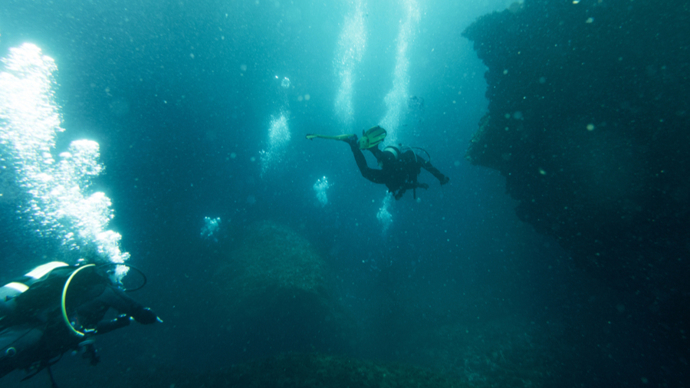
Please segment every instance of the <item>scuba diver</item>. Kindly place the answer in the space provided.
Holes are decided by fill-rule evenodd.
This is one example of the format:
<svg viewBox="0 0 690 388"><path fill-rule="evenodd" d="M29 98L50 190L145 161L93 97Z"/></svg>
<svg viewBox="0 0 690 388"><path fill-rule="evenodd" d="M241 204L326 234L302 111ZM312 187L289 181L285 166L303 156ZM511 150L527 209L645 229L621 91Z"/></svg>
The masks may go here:
<svg viewBox="0 0 690 388"><path fill-rule="evenodd" d="M382 151L377 147L385 138L387 133L382 127L376 126L363 133L361 139L354 135L327 136L310 134L306 138L311 139L316 137L344 141L350 145L357 165L363 177L375 183L385 184L397 201L401 198L407 190L412 189L416 200L416 188L428 189L428 184L418 182L418 176L423 168L428 171L439 180L441 185L448 183L450 179L433 166L430 161L420 156L410 147L388 145ZM367 149L375 156L381 169L375 169L368 167L362 149Z"/></svg>
<svg viewBox="0 0 690 388"><path fill-rule="evenodd" d="M122 264L107 264L99 266L92 264L72 266L62 262L49 262L38 267L0 288L0 378L16 369L25 370L28 374L22 381L34 376L44 369L48 370L52 384L56 387L50 367L58 361L66 351L77 351L94 366L100 361L94 342L94 336L106 333L127 326L134 320L141 324L151 324L162 321L153 311L130 298L112 279L111 275L106 269L118 265L129 266ZM120 315L112 319L103 319L111 308Z"/></svg>

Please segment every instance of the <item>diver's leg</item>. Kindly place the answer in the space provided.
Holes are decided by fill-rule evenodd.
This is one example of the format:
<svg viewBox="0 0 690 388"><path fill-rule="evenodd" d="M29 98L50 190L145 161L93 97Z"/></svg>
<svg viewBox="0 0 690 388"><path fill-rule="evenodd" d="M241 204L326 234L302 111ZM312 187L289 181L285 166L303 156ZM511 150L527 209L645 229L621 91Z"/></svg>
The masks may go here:
<svg viewBox="0 0 690 388"><path fill-rule="evenodd" d="M365 157L364 156L362 152L359 148L358 146L354 145L351 144L351 149L355 159L357 165L359 169L363 176L368 168Z"/></svg>
<svg viewBox="0 0 690 388"><path fill-rule="evenodd" d="M375 157L379 163L381 161L382 153L382 152L378 147L378 145L368 149Z"/></svg>
<svg viewBox="0 0 690 388"><path fill-rule="evenodd" d="M354 143L349 143L358 167L363 177L375 183L384 183L381 170L372 169L368 167L364 155L356 142L352 142Z"/></svg>

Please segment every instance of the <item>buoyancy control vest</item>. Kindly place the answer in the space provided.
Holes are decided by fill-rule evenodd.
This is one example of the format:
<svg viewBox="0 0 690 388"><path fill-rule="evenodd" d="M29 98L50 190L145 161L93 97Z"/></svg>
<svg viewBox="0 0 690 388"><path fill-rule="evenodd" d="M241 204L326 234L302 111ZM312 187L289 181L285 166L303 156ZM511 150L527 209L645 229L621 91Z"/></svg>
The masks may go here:
<svg viewBox="0 0 690 388"><path fill-rule="evenodd" d="M0 328L10 325L10 322L14 323L19 320L18 313L22 312L23 308L17 304L17 299L28 291L31 287L40 282L47 280L53 270L60 268L69 268L69 265L63 262L54 261L38 266L23 276L15 280L0 287Z"/></svg>

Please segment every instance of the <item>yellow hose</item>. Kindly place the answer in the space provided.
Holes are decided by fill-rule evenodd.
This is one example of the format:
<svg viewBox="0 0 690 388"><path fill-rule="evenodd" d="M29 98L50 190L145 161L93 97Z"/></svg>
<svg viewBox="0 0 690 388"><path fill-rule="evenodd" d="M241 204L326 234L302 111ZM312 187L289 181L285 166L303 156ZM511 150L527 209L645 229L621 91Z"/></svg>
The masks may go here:
<svg viewBox="0 0 690 388"><path fill-rule="evenodd" d="M80 267L73 272L67 280L64 286L62 294L61 303L62 315L65 323L69 329L79 337L83 337L85 334L81 332L74 328L72 324L71 324L67 315L66 306L66 296L68 288L70 283L77 273L86 268L91 267L95 267L95 264L89 264L84 266Z"/></svg>

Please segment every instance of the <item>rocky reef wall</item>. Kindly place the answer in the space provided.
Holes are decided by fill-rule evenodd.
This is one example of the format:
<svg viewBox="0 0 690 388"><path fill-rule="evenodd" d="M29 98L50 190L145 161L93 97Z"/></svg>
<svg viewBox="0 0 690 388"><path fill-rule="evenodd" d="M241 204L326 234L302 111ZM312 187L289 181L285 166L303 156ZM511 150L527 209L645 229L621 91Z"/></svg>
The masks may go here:
<svg viewBox="0 0 690 388"><path fill-rule="evenodd" d="M489 112L482 120L466 154L471 163L499 170L506 179L507 192L520 202L516 209L518 216L541 233L553 236L571 253L579 266L620 287L668 296L688 291L690 270L690 92L690 6L684 1L657 2L620 0L561 1L527 0L504 11L483 16L463 32L473 42L476 52L488 68L485 76L488 86Z"/></svg>

